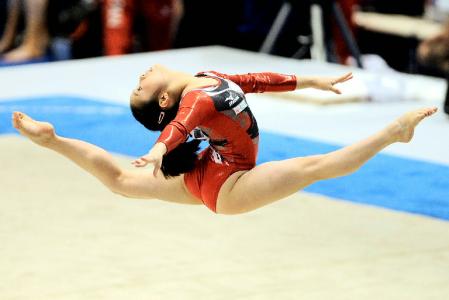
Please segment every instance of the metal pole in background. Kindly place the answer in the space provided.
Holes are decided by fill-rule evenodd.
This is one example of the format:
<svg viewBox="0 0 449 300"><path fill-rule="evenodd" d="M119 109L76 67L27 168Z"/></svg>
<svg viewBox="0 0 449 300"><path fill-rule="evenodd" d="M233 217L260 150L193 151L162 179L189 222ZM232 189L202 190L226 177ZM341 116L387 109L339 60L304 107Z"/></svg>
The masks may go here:
<svg viewBox="0 0 449 300"><path fill-rule="evenodd" d="M446 94L444 106L444 112L447 114L449 114L449 71L446 76L447 87L446 90Z"/></svg>
<svg viewBox="0 0 449 300"><path fill-rule="evenodd" d="M291 4L287 2L284 2L272 26L270 30L259 51L259 52L266 53L271 53L278 37L291 11Z"/></svg>
<svg viewBox="0 0 449 300"><path fill-rule="evenodd" d="M312 41L313 41L311 49L311 58L319 61L326 62L327 58L325 47L324 35L323 20L323 12L321 6L317 4L312 4L310 8L310 14L312 34Z"/></svg>

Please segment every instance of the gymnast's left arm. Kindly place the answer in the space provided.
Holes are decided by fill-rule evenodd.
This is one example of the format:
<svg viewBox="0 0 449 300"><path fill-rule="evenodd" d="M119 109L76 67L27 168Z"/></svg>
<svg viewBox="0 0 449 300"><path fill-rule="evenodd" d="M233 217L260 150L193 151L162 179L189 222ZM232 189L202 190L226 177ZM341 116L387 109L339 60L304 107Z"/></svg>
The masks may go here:
<svg viewBox="0 0 449 300"><path fill-rule="evenodd" d="M282 92L288 91L292 91L297 89L312 88L329 91L339 94L341 94L341 91L335 87L335 84L344 82L352 78L352 72L339 77L329 77L307 76L290 75L270 72L253 73L230 75L221 73L214 71L210 71L206 73L211 73L215 75L232 81L241 87L244 93Z"/></svg>
<svg viewBox="0 0 449 300"><path fill-rule="evenodd" d="M341 91L334 85L345 82L353 78L352 72L348 73L338 77L329 77L307 76L296 76L297 80L296 85L296 89L313 88L321 90L333 92L337 94L341 94Z"/></svg>

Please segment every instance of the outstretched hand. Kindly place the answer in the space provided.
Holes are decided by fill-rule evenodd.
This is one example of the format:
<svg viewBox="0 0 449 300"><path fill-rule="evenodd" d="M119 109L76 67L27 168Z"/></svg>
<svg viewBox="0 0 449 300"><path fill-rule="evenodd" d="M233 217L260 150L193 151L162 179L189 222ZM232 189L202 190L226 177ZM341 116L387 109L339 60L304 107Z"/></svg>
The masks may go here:
<svg viewBox="0 0 449 300"><path fill-rule="evenodd" d="M135 167L144 167L148 165L148 164L152 164L154 168L153 169L153 175L156 177L162 165L163 155L166 153L167 149L164 143L157 143L149 152L149 153L145 155L138 158L131 162Z"/></svg>
<svg viewBox="0 0 449 300"><path fill-rule="evenodd" d="M144 167L149 164L152 164L154 168L153 171L153 175L156 177L161 167L162 163L162 154L161 156L153 155L150 153L141 157L131 162L136 167Z"/></svg>
<svg viewBox="0 0 449 300"><path fill-rule="evenodd" d="M327 91L331 91L337 94L341 94L341 91L337 88L335 86L336 84L345 82L353 78L353 76L352 72L351 72L339 77L321 77L316 79L314 84L313 87L317 89Z"/></svg>

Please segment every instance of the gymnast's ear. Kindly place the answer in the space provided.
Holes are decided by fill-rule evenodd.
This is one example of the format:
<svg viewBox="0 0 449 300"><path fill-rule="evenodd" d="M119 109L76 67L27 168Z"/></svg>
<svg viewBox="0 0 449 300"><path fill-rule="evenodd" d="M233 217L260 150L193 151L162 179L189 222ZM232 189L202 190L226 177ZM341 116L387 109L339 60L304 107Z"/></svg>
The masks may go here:
<svg viewBox="0 0 449 300"><path fill-rule="evenodd" d="M159 97L159 105L162 109L166 109L169 108L170 103L170 99L169 95L167 91L165 91L161 93Z"/></svg>

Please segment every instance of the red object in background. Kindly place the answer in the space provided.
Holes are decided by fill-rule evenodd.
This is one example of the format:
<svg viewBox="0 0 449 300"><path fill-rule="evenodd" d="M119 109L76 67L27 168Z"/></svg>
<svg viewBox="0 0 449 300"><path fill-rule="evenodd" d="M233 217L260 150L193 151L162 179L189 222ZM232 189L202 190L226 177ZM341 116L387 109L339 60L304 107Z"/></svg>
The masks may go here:
<svg viewBox="0 0 449 300"><path fill-rule="evenodd" d="M334 23L333 32L335 47L336 54L340 60L340 63L345 64L348 58L351 54L343 38L343 36L340 30L336 24L336 22L332 22ZM352 14L354 7L359 4L359 0L345 0L343 1L338 1L343 13L353 35L355 35L356 27L352 21Z"/></svg>
<svg viewBox="0 0 449 300"><path fill-rule="evenodd" d="M104 0L103 5L103 34L105 55L118 55L128 53L130 52L132 45L132 28L134 9L134 0Z"/></svg>
<svg viewBox="0 0 449 300"><path fill-rule="evenodd" d="M103 0L103 25L104 47L105 55L118 55L132 52L133 42L133 26L135 18L138 14L144 17L145 23L145 31L144 43L147 51L156 50L161 50L170 48L172 43L173 21L174 14L176 14L175 10L176 0Z"/></svg>

